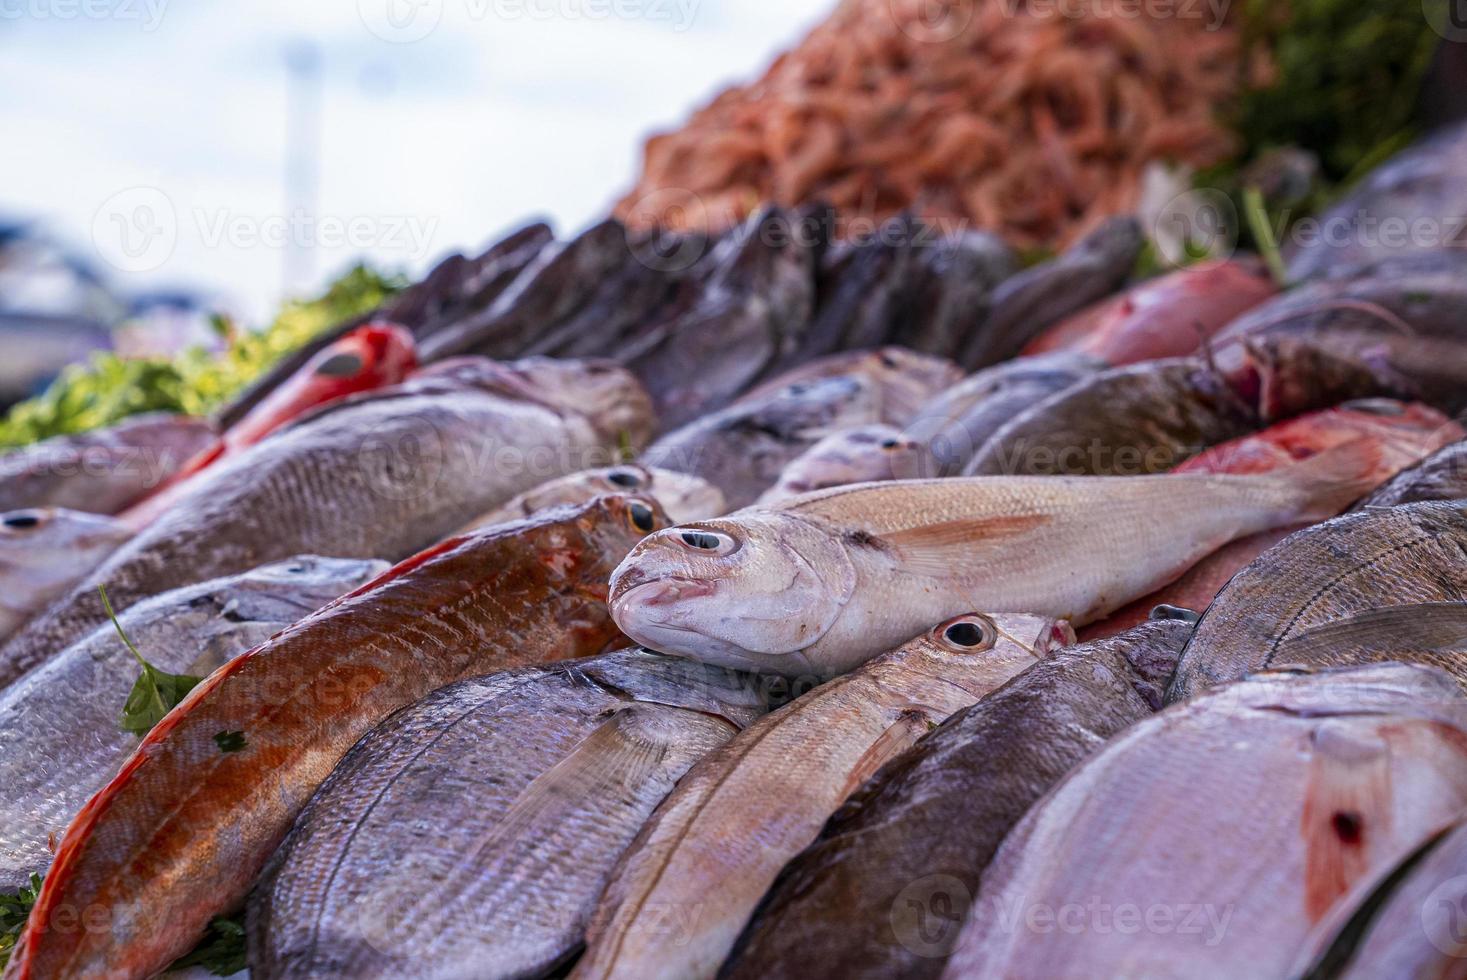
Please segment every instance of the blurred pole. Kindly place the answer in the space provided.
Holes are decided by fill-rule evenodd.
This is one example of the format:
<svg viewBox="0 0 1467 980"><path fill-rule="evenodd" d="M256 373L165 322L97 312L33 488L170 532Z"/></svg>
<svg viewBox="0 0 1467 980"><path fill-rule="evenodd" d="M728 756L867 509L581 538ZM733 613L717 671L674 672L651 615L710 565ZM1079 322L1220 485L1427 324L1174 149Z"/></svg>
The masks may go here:
<svg viewBox="0 0 1467 980"><path fill-rule="evenodd" d="M285 207L291 233L283 253L282 286L285 297L298 296L316 285L314 241L320 158L322 82L320 49L313 40L297 40L286 44L287 91L285 189Z"/></svg>

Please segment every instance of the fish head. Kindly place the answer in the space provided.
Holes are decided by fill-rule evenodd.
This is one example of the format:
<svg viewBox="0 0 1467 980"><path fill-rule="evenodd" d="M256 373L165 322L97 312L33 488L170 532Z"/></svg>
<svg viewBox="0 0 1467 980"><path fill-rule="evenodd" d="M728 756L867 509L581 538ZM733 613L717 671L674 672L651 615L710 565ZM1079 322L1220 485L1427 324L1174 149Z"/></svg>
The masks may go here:
<svg viewBox="0 0 1467 980"><path fill-rule="evenodd" d="M386 321L373 321L351 332L324 350L311 362L310 370L317 378L334 382L344 393L395 384L405 379L417 366L414 337L406 328Z"/></svg>
<svg viewBox="0 0 1467 980"><path fill-rule="evenodd" d="M804 519L784 512L749 510L732 519L711 520L678 526L647 536L612 575L610 603L613 618L625 633L651 649L725 667L802 673L810 668L801 654L829 631L856 589L855 569L839 538Z"/></svg>
<svg viewBox="0 0 1467 980"><path fill-rule="evenodd" d="M625 556L632 547L645 536L668 528L672 523L659 503L649 495L617 493L600 496L580 508L580 520L592 538L605 543L609 553L614 552L619 556Z"/></svg>
<svg viewBox="0 0 1467 980"><path fill-rule="evenodd" d="M91 570L132 536L132 531L115 518L60 508L39 508L10 511L0 515L0 591L11 592L47 588L58 582L68 582Z"/></svg>
<svg viewBox="0 0 1467 980"><path fill-rule="evenodd" d="M1058 649L1076 642L1074 630L1066 620L1041 615L969 613L947 620L888 655L886 659L906 669L933 676L966 689L980 697Z"/></svg>
<svg viewBox="0 0 1467 980"><path fill-rule="evenodd" d="M646 487L663 507L671 521L676 524L709 519L725 513L727 509L724 495L719 488L699 477L670 470L631 467L647 476ZM615 468L607 477L617 483L618 472L629 468Z"/></svg>
<svg viewBox="0 0 1467 980"><path fill-rule="evenodd" d="M945 358L896 346L888 346L867 355L863 373L871 377L883 394L883 415L894 424L906 424L930 398L961 380L963 371L953 362Z"/></svg>
<svg viewBox="0 0 1467 980"><path fill-rule="evenodd" d="M655 415L652 401L646 390L632 374L613 361L602 359L562 359L532 357L501 365L513 378L513 384L527 398L564 414L576 414L587 420L608 445L624 441L634 448L642 448L650 438L655 426Z"/></svg>

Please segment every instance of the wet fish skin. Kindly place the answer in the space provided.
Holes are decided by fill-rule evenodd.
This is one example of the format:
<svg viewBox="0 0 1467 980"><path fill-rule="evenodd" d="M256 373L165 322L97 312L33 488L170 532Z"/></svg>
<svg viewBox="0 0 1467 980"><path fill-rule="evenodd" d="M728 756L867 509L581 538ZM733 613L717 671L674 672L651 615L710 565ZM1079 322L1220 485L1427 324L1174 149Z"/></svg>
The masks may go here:
<svg viewBox="0 0 1467 980"><path fill-rule="evenodd" d="M906 437L893 425L872 425L845 430L827 436L787 466L776 484L759 497L756 506L770 505L804 493L857 483L912 479L930 475L933 469L930 452L917 440Z"/></svg>
<svg viewBox="0 0 1467 980"><path fill-rule="evenodd" d="M150 733L114 779L89 801L68 829L4 978L141 978L153 975L194 945L210 919L240 902L310 796L358 738L392 712L449 683L495 670L596 653L617 635L606 613L604 584L611 568L650 527L666 524L654 503L634 497L603 497L590 504L449 541L424 551L215 671ZM77 934L52 919L61 907L105 909L111 929ZM223 731L240 731L246 743L239 751L223 752L213 736Z"/></svg>
<svg viewBox="0 0 1467 980"><path fill-rule="evenodd" d="M1318 922L1352 902L1359 889L1383 878L1406 855L1456 820L1467 798L1467 706L1457 685L1436 670L1391 664L1312 674L1267 673L1169 709L1124 731L1070 775L1020 821L992 861L943 977L1284 976ZM1036 942L1030 912L1038 907L1069 920L1049 918L1042 942ZM1132 904L1138 909L1137 929L1126 926L1119 909ZM1171 909L1167 928L1157 928L1156 907Z"/></svg>
<svg viewBox="0 0 1467 980"><path fill-rule="evenodd" d="M1349 514L1300 531L1276 545L1238 573L1214 600L1189 642L1167 701L1179 701L1277 664L1280 646L1295 636L1328 623L1382 607L1467 599L1467 504L1428 502Z"/></svg>
<svg viewBox="0 0 1467 980"><path fill-rule="evenodd" d="M59 837L88 798L106 782L139 744L137 737L119 728L120 712L141 669L109 622L0 694L0 778L8 789L0 801L0 891L21 888L30 872L46 872L52 858L48 840ZM158 670L201 677L389 567L386 562L299 556L236 575L176 590L137 604L118 617L128 636Z"/></svg>
<svg viewBox="0 0 1467 980"><path fill-rule="evenodd" d="M605 417L597 419L466 389L455 393L374 399L321 416L316 422L281 433L201 475L183 499L94 570L74 590L24 627L0 651L0 685L9 683L106 620L95 590L102 585L119 611L142 598L202 580L232 574L300 552L398 560L438 540L478 514L551 477L608 461L618 438ZM616 378L628 396L626 411L635 411L635 380L617 370L603 389L613 392Z"/></svg>
<svg viewBox="0 0 1467 980"><path fill-rule="evenodd" d="M1087 356L1061 352L1037 357L1023 357L976 372L926 401L905 430L908 435L931 446L938 466L937 476L958 476L973 457L998 430L1028 409L1106 368L1104 363Z"/></svg>
<svg viewBox="0 0 1467 980"><path fill-rule="evenodd" d="M1447 501L1467 498L1467 439L1447 446L1412 468L1405 470L1360 502L1356 509L1396 506L1426 501Z"/></svg>
<svg viewBox="0 0 1467 980"><path fill-rule="evenodd" d="M660 806L620 862L591 923L586 952L571 975L578 980L607 977L686 978L713 977L781 866L810 843L833 811L874 772L955 711L970 705L1074 636L1066 625L1044 616L969 614L943 623L854 672L830 682L760 720L697 763ZM697 914L681 916L672 935L662 916L678 910Z"/></svg>
<svg viewBox="0 0 1467 980"><path fill-rule="evenodd" d="M1031 407L998 429L974 455L964 471L965 475L1059 475L1130 476L1165 472L1209 446L1246 435L1257 429L1257 418L1243 400L1201 360L1177 357L1094 373Z"/></svg>
<svg viewBox="0 0 1467 980"><path fill-rule="evenodd" d="M831 817L819 839L786 866L750 922L720 976L725 980L753 980L764 977L837 975L848 978L934 978L941 970L985 867L1012 826L1056 782L1119 731L1156 711L1192 625L1176 620L1147 623L1112 639L1058 650L951 718L881 770Z"/></svg>
<svg viewBox="0 0 1467 980"><path fill-rule="evenodd" d="M1300 665L1317 668L1342 667L1387 661L1418 664L1442 670L1467 689L1467 602L1432 602L1378 608L1319 625L1291 637L1280 644L1272 659L1274 663L1286 666Z"/></svg>
<svg viewBox="0 0 1467 980"><path fill-rule="evenodd" d="M1060 255L1029 268L1003 281L995 290L987 319L973 331L957 360L967 370L971 371L1010 360L1048 327L1112 292L1129 276L1145 240L1138 222L1129 216L1109 219Z"/></svg>
<svg viewBox="0 0 1467 980"><path fill-rule="evenodd" d="M208 420L159 413L132 417L110 428L80 434L56 437L0 456L0 511L50 506L111 515L115 515L153 491L197 453L213 444L217 432Z"/></svg>
<svg viewBox="0 0 1467 980"><path fill-rule="evenodd" d="M1171 580L1227 542L1272 527L1324 518L1358 497L1375 467L1375 453L1352 442L1276 473L1257 476L1174 475L1124 478L970 478L867 484L809 494L769 508L752 508L648 536L616 571L611 592L612 614L625 633L651 648L725 666L790 674L846 671L899 642L901 637L965 608L1031 609L1083 626Z"/></svg>
<svg viewBox="0 0 1467 980"><path fill-rule="evenodd" d="M641 465L696 475L722 490L729 510L747 506L777 481L786 466L829 432L882 420L881 394L871 382L861 377L837 376L792 384L761 399L737 403L658 438L639 458Z"/></svg>
<svg viewBox="0 0 1467 980"><path fill-rule="evenodd" d="M688 767L764 712L754 679L643 651L626 651L587 659L514 670L452 684L385 720L354 746L308 804L255 889L250 915L252 975L258 978L323 975L444 977L539 976L578 950L592 911L618 856Z"/></svg>
<svg viewBox="0 0 1467 980"><path fill-rule="evenodd" d="M652 495L674 523L707 519L727 512L722 493L710 483L692 475L631 464L583 471L549 481L519 495L503 505L467 524L461 533L500 523L527 518L548 507L585 503L601 495L632 492Z"/></svg>
<svg viewBox="0 0 1467 980"><path fill-rule="evenodd" d="M49 507L0 513L0 642L9 637L30 619L68 591L133 535L131 530L117 519L103 515Z"/></svg>
<svg viewBox="0 0 1467 980"><path fill-rule="evenodd" d="M874 350L849 351L819 358L777 376L753 389L734 403L743 406L761 404L796 384L808 384L824 379L847 377L868 381L876 390L880 404L880 419L882 423L900 427L908 425L932 398L959 381L963 374L951 360L896 346L887 346Z"/></svg>

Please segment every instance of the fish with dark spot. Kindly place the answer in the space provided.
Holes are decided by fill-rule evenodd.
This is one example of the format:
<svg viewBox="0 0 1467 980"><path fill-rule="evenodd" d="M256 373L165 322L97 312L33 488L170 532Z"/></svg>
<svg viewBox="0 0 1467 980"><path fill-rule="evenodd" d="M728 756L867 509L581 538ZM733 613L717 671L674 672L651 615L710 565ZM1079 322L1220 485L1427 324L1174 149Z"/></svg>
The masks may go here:
<svg viewBox="0 0 1467 980"><path fill-rule="evenodd" d="M860 483L910 479L932 475L931 455L923 444L904 435L894 426L874 425L859 427L835 433L823 439L787 466L776 484L760 496L756 504L761 506L775 503L809 492Z"/></svg>

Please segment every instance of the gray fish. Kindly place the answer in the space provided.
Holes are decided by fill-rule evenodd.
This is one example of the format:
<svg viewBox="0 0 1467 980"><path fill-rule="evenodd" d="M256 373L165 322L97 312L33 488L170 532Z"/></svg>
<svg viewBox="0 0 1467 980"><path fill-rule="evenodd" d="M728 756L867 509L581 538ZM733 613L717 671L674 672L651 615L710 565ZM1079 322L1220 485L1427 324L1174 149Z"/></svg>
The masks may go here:
<svg viewBox="0 0 1467 980"><path fill-rule="evenodd" d="M314 796L262 875L250 911L250 970L256 979L330 975L360 977L518 977L539 975L567 960L580 946L594 906L615 864L655 808L694 762L736 734L766 710L755 678L642 651L627 651L593 658L503 672L450 685L385 720L355 745Z"/></svg>
<svg viewBox="0 0 1467 980"><path fill-rule="evenodd" d="M988 317L973 330L957 359L965 369L972 371L1011 359L1049 326L1115 291L1129 275L1145 241L1139 224L1131 217L1111 218L1062 254L1009 277L995 289Z"/></svg>
<svg viewBox="0 0 1467 980"><path fill-rule="evenodd" d="M529 517L549 507L567 504L581 504L603 495L633 492L653 496L675 524L711 518L725 513L727 509L721 490L693 475L627 464L613 467L583 471L549 481L519 495L501 506L465 525L464 531Z"/></svg>
<svg viewBox="0 0 1467 980"><path fill-rule="evenodd" d="M1403 150L1379 166L1317 218L1317 233L1290 254L1288 268L1292 279L1316 278L1386 256L1405 254L1421 250L1467 249L1467 228L1459 226L1467 210L1467 124L1460 123L1441 130Z"/></svg>
<svg viewBox="0 0 1467 980"><path fill-rule="evenodd" d="M1419 664L1443 670L1467 689L1467 602L1433 602L1378 608L1311 628L1282 642L1272 656L1273 664L1318 667L1348 666L1389 661Z"/></svg>
<svg viewBox="0 0 1467 980"><path fill-rule="evenodd" d="M905 436L892 425L871 425L840 431L824 438L787 466L776 484L759 497L757 502L760 506L779 502L804 493L852 484L917 478L932 475L931 455L923 444Z"/></svg>
<svg viewBox="0 0 1467 980"><path fill-rule="evenodd" d="M116 552L71 593L0 647L0 685L6 684L105 621L96 588L105 585L117 609L124 609L141 598L302 552L399 560L438 540L476 516L549 478L609 462L629 416L641 416L634 430L647 431L650 409L636 381L618 368L587 378L572 396L584 411L560 410L474 391L368 400L277 435L199 475L171 509Z"/></svg>
<svg viewBox="0 0 1467 980"><path fill-rule="evenodd" d="M1414 467L1403 471L1362 501L1356 509L1395 506L1417 502L1438 500L1443 501L1467 498L1467 439L1446 446Z"/></svg>
<svg viewBox="0 0 1467 980"><path fill-rule="evenodd" d="M1131 476L1164 473L1206 448L1256 431L1257 421L1246 403L1202 360L1177 357L1094 373L1029 408L997 430L972 458L964 473L970 476L1009 475Z"/></svg>
<svg viewBox="0 0 1467 980"><path fill-rule="evenodd" d="M55 508L38 508L0 514L0 642L9 637L28 620L71 589L131 536L133 530L117 519L102 515Z"/></svg>
<svg viewBox="0 0 1467 980"><path fill-rule="evenodd" d="M931 399L962 379L961 370L948 359L896 346L886 346L873 350L848 351L815 359L764 382L738 399L735 405L747 405L761 403L792 385L826 378L855 377L870 381L879 395L881 422L898 427L906 426Z"/></svg>
<svg viewBox="0 0 1467 980"><path fill-rule="evenodd" d="M722 490L729 510L747 506L777 481L786 466L826 435L836 430L882 421L880 390L864 378L840 376L793 384L761 400L742 401L661 437L639 457L643 465L696 475Z"/></svg>
<svg viewBox="0 0 1467 980"><path fill-rule="evenodd" d="M976 372L939 394L922 407L905 430L908 435L930 446L938 467L936 475L951 476L960 474L979 449L1001 428L1033 406L1105 369L1106 365L1088 355L1060 353L1020 358Z"/></svg>
<svg viewBox="0 0 1467 980"><path fill-rule="evenodd" d="M1235 575L1209 607L1185 652L1167 701L1183 700L1256 671L1282 664L1279 653L1286 642L1314 628L1384 607L1467 600L1467 505L1426 502L1351 514L1299 531L1276 545Z"/></svg>
<svg viewBox="0 0 1467 980"><path fill-rule="evenodd" d="M1320 920L1349 910L1361 893L1389 875L1403 859L1456 821L1467 802L1467 702L1451 678L1428 668L1392 664L1314 673L1265 673L1145 719L1114 738L1031 809L1008 836L988 868L944 977L1046 977L1284 977Z"/></svg>
<svg viewBox="0 0 1467 980"><path fill-rule="evenodd" d="M115 516L147 496L197 454L216 442L216 431L209 421L178 415L152 414L132 417L112 427L76 435L60 436L0 456L0 511L50 506Z"/></svg>
<svg viewBox="0 0 1467 980"><path fill-rule="evenodd" d="M761 980L766 977L831 976L877 980L937 977L952 947L984 869L1008 831L1043 793L1116 733L1156 711L1192 624L1174 620L1149 623L1096 643L1056 650L968 709L959 713L883 768L833 815L818 840L787 865L755 914L721 974L727 980Z"/></svg>
<svg viewBox="0 0 1467 980"><path fill-rule="evenodd" d="M48 841L58 838L88 798L108 780L136 748L140 739L118 726L122 708L141 670L109 622L0 693L0 780L7 788L0 800L0 891L17 889L33 871L43 873L52 861ZM304 556L266 565L243 574L169 592L133 606L118 617L127 636L158 670L200 677L388 568L385 562Z"/></svg>
<svg viewBox="0 0 1467 980"><path fill-rule="evenodd" d="M943 357L956 357L972 331L978 328L987 316L995 289L1018 271L1018 257L999 237L981 231L967 231L919 243L909 275L903 314L885 341Z"/></svg>

